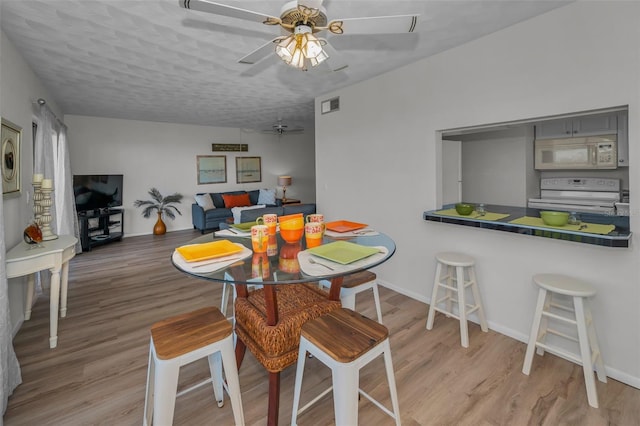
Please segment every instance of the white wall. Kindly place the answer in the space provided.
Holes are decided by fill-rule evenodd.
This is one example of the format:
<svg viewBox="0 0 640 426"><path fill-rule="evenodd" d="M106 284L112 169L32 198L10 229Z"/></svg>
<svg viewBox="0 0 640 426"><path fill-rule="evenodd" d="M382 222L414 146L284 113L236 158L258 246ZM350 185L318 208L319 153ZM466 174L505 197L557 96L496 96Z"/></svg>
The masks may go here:
<svg viewBox="0 0 640 426"><path fill-rule="evenodd" d="M532 173L528 173L528 164L533 165L533 126L520 126L520 127L497 132L490 132L461 136L462 144L462 200L469 202L526 207L529 196L536 196L540 194L528 194L528 181L532 179L533 168L530 169ZM450 143L443 140L443 144Z"/></svg>
<svg viewBox="0 0 640 426"><path fill-rule="evenodd" d="M22 128L21 161L21 183L22 191L18 194L5 196L3 200L2 219L4 223L6 251L10 249L22 240L22 230L34 219L31 200L32 188L30 184L33 173L33 146L32 142L33 102L40 98L46 99L48 105L58 117L62 116L54 100L3 32L0 38L2 57L0 64L1 73L0 88L0 109L3 117ZM15 333L24 319L23 304L25 289L23 277L9 280L9 295L12 327Z"/></svg>
<svg viewBox="0 0 640 426"><path fill-rule="evenodd" d="M459 250L473 254L478 260L477 270L490 327L523 341L528 336L536 295L530 276L540 272L567 273L593 282L599 291L593 302L594 315L608 373L617 379L640 388L640 309L638 237L634 235L629 249L616 249L424 221L421 213L438 207L441 187L438 159L441 154L436 135L439 130L526 119L622 105L629 105L631 228L640 231L639 189L632 183L640 180L639 132L640 70L640 2L586 2L580 1L366 82L316 98L316 112L321 101L340 95L340 111L323 115L316 113L316 167L318 209L330 219L360 220L394 237L398 251L390 261L378 268L379 277L391 287L427 303L432 285L435 253L442 250Z"/></svg>
<svg viewBox="0 0 640 426"><path fill-rule="evenodd" d="M148 190L155 186L164 196L178 192L185 196L181 204L177 206L183 215L165 221L168 231L192 228L191 205L195 194L201 192L218 192L243 189L278 188L278 195L283 196L277 184L277 175L287 174L293 176L293 185L287 188L287 198L298 198L305 202L315 202L314 131L310 128L302 134L278 136L239 129L151 122L70 115L65 115L65 122L68 127L71 167L73 174L124 174L123 202L125 213L124 236L151 234L156 217L145 219L133 204L136 199L149 199ZM227 155L227 183L202 185L197 184L196 155ZM236 184L235 156L261 156L262 183ZM212 152L212 143L245 143L249 145L249 152Z"/></svg>

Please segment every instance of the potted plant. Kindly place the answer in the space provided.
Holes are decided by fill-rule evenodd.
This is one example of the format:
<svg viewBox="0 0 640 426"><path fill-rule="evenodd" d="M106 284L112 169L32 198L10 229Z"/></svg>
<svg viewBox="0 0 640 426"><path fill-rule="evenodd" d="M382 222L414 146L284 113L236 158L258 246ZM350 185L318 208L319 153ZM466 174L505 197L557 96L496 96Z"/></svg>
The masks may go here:
<svg viewBox="0 0 640 426"><path fill-rule="evenodd" d="M154 226L153 233L155 235L162 235L166 233L166 226L162 219L163 213L167 218L175 219L175 213L181 214L177 207L171 204L180 203L184 195L177 193L164 197L161 194L156 188L152 188L148 193L152 198L152 200L137 200L133 203L135 207L143 207L142 215L148 219L153 211L157 211L157 221Z"/></svg>

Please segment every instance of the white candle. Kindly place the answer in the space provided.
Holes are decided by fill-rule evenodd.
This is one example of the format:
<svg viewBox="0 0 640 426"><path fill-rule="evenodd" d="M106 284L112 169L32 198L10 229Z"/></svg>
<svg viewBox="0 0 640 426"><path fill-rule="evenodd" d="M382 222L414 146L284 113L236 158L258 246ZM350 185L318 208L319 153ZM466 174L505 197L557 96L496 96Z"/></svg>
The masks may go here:
<svg viewBox="0 0 640 426"><path fill-rule="evenodd" d="M44 189L52 189L52 179L43 179L42 181L41 188Z"/></svg>
<svg viewBox="0 0 640 426"><path fill-rule="evenodd" d="M33 177L33 183L41 183L43 179L43 174L34 174Z"/></svg>

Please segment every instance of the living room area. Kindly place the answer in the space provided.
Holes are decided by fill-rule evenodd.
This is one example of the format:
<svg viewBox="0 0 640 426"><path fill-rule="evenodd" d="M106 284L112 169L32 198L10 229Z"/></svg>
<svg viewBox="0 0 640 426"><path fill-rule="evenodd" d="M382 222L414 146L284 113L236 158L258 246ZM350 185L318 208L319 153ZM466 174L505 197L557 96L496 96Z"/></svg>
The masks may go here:
<svg viewBox="0 0 640 426"><path fill-rule="evenodd" d="M442 131L625 106L629 113L629 181L640 180L637 149L640 61L637 23L640 7L632 2L596 2L576 1L369 79L340 87L345 72L328 75L335 87L329 84L310 101L313 120L304 123L304 132L281 135L263 133L259 127L208 125L202 99L216 88L203 85L203 96L192 97L201 108L200 123L150 120L144 113L134 119L128 116L136 96L114 90L123 102L118 116L99 115L100 99L92 99L92 114L69 113L3 30L0 34L0 114L22 127L22 191L2 199L5 252L22 241L22 231L33 218L32 178L34 106L40 98L66 126L72 174L123 175L124 239L75 256L70 266L68 316L60 319L58 348L49 349L49 297L47 284L37 295L30 321L25 320L26 279L7 279L8 325L22 371L22 382L8 402L5 424L138 424L142 417L151 325L157 320L206 306L220 306L223 286L184 275L171 264L172 250L203 235L195 228L191 208L196 194L270 190L283 197L279 176L292 176L285 196L316 207L329 220L351 220L366 223L393 238L398 249L390 261L376 268L385 327L389 329L403 422L419 424L636 424L640 414L640 351L637 277L640 270L632 234L628 248L610 248L424 221L423 212L442 207ZM530 277L544 271L565 273L594 281L598 290L592 304L609 380L597 383L600 409L588 406L581 366L550 354L536 356L531 376L521 372L537 294ZM458 321L438 314L433 330L425 329L438 252L443 250L462 251L475 255L490 332L483 333L474 316L469 324L470 348L461 348ZM177 400L175 424L232 424L231 404L217 408L208 386ZM268 392L266 371L248 354L239 373L247 424L265 424ZM155 217L145 219L133 203L155 186L164 194L184 194L176 220L166 220L167 235L152 235ZM199 184L198 157L225 157L225 182ZM289 424L295 372L293 368L282 373L281 424ZM330 394L301 419L301 423L332 424L334 416ZM237 158L260 158L260 181L238 181ZM388 388L379 375L382 363L363 373L361 381L384 399ZM381 424L390 419L363 399L359 405L361 424ZM209 372L205 361L186 368L180 386L192 385ZM308 376L315 391L329 385L331 375L317 366ZM275 78L287 87L283 94L306 92L306 86L292 83L288 68ZM249 94L223 107L225 116L245 114L240 105L254 102ZM357 311L375 318L375 305L368 295L357 296ZM247 151L216 151L212 144L247 145ZM153 69L131 75L136 82L154 78ZM606 51L612 60L593 62L593 51ZM599 21L616 27L616 33L602 34ZM324 106L339 99L339 110L323 113ZM633 229L640 229L638 215L630 215ZM117 80L95 80L98 85L117 84ZM204 27L187 20L190 31ZM229 31L209 24L206 30ZM175 1L161 6L172 12ZM226 67L209 73L232 73ZM547 64L556 60L552 76ZM179 66L175 75L190 73ZM631 199L639 199L632 184ZM308 71L302 79L317 77Z"/></svg>

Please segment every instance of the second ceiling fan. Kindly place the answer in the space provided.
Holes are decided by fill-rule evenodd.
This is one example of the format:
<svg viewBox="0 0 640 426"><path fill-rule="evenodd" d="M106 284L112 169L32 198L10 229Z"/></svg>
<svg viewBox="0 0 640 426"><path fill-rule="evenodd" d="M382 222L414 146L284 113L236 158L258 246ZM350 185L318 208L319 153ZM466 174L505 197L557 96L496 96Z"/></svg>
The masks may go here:
<svg viewBox="0 0 640 426"><path fill-rule="evenodd" d="M337 52L325 39L316 35L325 31L336 35L347 34L385 34L413 32L417 23L418 15L403 15L334 19L329 21L321 0L300 0L287 2L282 8L279 17L264 14L206 0L179 0L180 6L184 8L276 26L281 28L281 34L239 60L240 63L254 64L268 56L273 50L287 64L299 69L306 70L308 65L315 66L325 61L333 71L338 71L347 67L347 64L341 61Z"/></svg>

